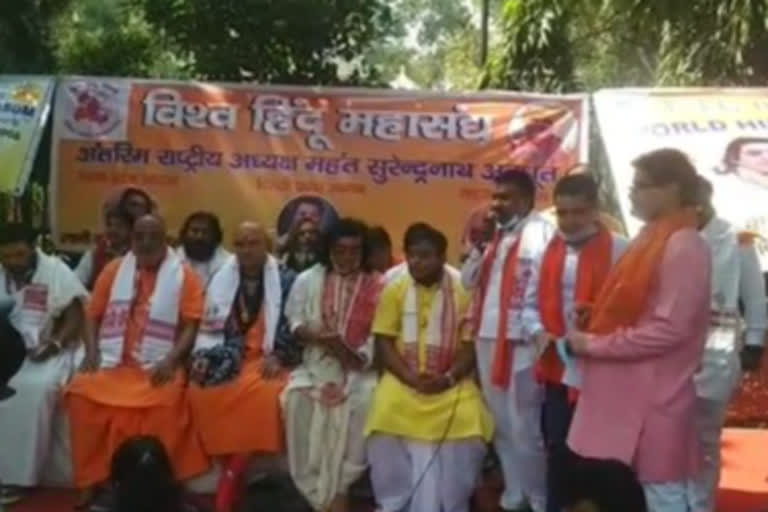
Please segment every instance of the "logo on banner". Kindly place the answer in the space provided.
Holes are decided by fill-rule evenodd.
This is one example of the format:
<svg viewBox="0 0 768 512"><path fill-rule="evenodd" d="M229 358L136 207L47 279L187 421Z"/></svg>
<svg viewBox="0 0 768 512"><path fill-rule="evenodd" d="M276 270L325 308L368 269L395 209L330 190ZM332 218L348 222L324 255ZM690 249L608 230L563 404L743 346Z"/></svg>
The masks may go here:
<svg viewBox="0 0 768 512"><path fill-rule="evenodd" d="M64 123L69 132L78 138L95 138L124 139L128 99L128 89L117 84L104 82L86 82L82 81L68 84L63 93L67 95L67 106Z"/></svg>

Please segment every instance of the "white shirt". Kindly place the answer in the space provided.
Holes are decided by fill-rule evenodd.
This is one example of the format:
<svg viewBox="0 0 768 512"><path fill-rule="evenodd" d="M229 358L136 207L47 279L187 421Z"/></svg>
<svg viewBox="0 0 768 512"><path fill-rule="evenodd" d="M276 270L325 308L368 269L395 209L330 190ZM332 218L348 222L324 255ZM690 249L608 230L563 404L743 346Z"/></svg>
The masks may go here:
<svg viewBox="0 0 768 512"><path fill-rule="evenodd" d="M518 287L521 291L520 295L513 299L506 313L509 317L507 323L507 338L511 340L525 341L526 337L523 325L524 298L531 290L539 287L534 270L539 264L546 248L555 232L555 227L538 213L533 212L503 236L494 255L482 310L478 338L496 340L501 310L500 304L504 265L508 253L521 236L518 248L517 275ZM462 281L467 290L478 286L484 256L475 248L462 268Z"/></svg>

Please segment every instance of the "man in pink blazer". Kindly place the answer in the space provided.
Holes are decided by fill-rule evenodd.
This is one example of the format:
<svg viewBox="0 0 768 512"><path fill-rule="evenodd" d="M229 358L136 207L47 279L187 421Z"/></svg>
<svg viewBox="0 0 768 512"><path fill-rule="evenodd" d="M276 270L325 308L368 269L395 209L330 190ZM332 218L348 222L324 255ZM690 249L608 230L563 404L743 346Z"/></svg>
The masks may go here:
<svg viewBox="0 0 768 512"><path fill-rule="evenodd" d="M685 481L696 473L698 448L695 423L696 391L693 378L702 358L710 317L710 256L708 247L697 231L694 209L697 187L697 174L685 155L675 150L666 149L644 155L632 162L636 170L631 196L635 214L645 221L646 225L611 272L591 311L588 332L571 332L568 336L570 350L581 358L583 375L582 389L568 440L571 450L584 457L622 460L634 468L643 484L650 512L689 512Z"/></svg>

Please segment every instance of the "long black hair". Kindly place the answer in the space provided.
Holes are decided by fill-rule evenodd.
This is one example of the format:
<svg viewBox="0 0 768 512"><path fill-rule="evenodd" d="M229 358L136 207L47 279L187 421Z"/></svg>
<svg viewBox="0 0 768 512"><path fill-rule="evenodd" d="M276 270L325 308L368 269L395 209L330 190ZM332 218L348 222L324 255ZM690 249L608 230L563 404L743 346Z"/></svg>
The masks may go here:
<svg viewBox="0 0 768 512"><path fill-rule="evenodd" d="M211 231L215 245L218 246L223 242L223 230L219 219L217 215L211 212L205 211L196 211L188 216L185 220L179 232L178 241L182 243L189 228L192 223L198 221L202 221L207 222Z"/></svg>
<svg viewBox="0 0 768 512"><path fill-rule="evenodd" d="M163 445L155 436L137 436L129 439L122 443L112 458L110 479L115 491L115 512L182 512L182 486L176 480L170 459Z"/></svg>
<svg viewBox="0 0 768 512"><path fill-rule="evenodd" d="M370 250L368 240L368 226L363 222L359 220L351 218L342 218L330 226L327 232L323 234L322 241L320 245L319 262L328 269L332 268L331 255L331 249L341 238L359 238L362 244L362 255L361 270L367 272L371 270L368 264L368 258Z"/></svg>

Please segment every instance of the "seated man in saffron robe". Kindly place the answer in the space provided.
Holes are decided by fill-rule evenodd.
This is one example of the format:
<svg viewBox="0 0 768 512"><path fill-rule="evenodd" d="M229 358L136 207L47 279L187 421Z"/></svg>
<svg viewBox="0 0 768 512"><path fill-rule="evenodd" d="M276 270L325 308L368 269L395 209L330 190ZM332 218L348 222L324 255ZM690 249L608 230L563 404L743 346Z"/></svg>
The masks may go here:
<svg viewBox="0 0 768 512"><path fill-rule="evenodd" d="M473 376L475 357L471 332L460 328L469 303L469 294L462 288L459 275L445 270L447 241L444 235L430 226L418 223L407 230L404 244L409 270L392 280L382 292L373 327L378 351L384 371L376 389L366 425L367 448L375 497L381 512L419 512L428 510L458 512L469 512L471 496L479 479L487 444L493 436L493 421Z"/></svg>
<svg viewBox="0 0 768 512"><path fill-rule="evenodd" d="M677 150L663 149L641 156L632 163L636 169L631 194L634 212L647 223L610 272L595 302L586 332L572 330L567 335L569 350L582 358L582 387L568 439L569 448L584 457L619 460L632 466L644 488L649 508L652 512L685 512L690 511L687 481L697 473L699 444L696 432L697 399L694 377L701 363L710 322L711 261L709 248L697 231L696 208L699 188L698 175L686 156Z"/></svg>
<svg viewBox="0 0 768 512"><path fill-rule="evenodd" d="M0 303L6 303L7 325L0 333L0 345L11 344L20 336L24 344L26 355L23 365L9 384L17 394L0 404L0 479L5 485L0 490L0 504L10 503L22 498L23 488L38 486L50 451L54 413L59 405L59 395L73 373L75 344L79 343L84 307L88 294L73 272L60 259L44 254L36 245L34 232L26 226L11 224L0 227Z"/></svg>
<svg viewBox="0 0 768 512"><path fill-rule="evenodd" d="M85 323L85 354L80 374L73 379L67 391L71 428L75 481L78 488L89 490L108 479L110 460L115 450L127 438L138 435L151 435L161 439L170 456L178 479L187 479L207 470L208 462L193 426L186 397L183 365L194 342L204 307L202 286L198 277L166 244L166 229L163 220L152 214L138 219L134 227L132 250L124 257L109 264L97 280ZM83 500L90 498L90 493L85 493Z"/></svg>
<svg viewBox="0 0 768 512"><path fill-rule="evenodd" d="M373 358L373 342L370 331L380 288L380 275L368 271L365 265L367 227L363 223L350 219L341 219L327 232L321 262L298 276L286 304L286 313L294 333L304 345L302 364L293 371L282 398L285 421L289 469L296 485L315 510L321 511L346 512L348 508L347 490L366 470L364 425L376 378L370 368Z"/></svg>
<svg viewBox="0 0 768 512"><path fill-rule="evenodd" d="M279 396L286 382L284 369L297 364L300 354L291 343L292 338L283 314L283 306L295 276L293 272L280 266L277 260L267 252L268 238L264 229L256 223L247 222L238 227L234 244L236 257L230 257L212 279L208 289L204 319L198 334L192 358L192 385L188 393L193 415L207 455L224 458L224 471L220 478L216 504L216 512L226 512L232 509L250 459L256 454L277 454L283 451L283 434Z"/></svg>

